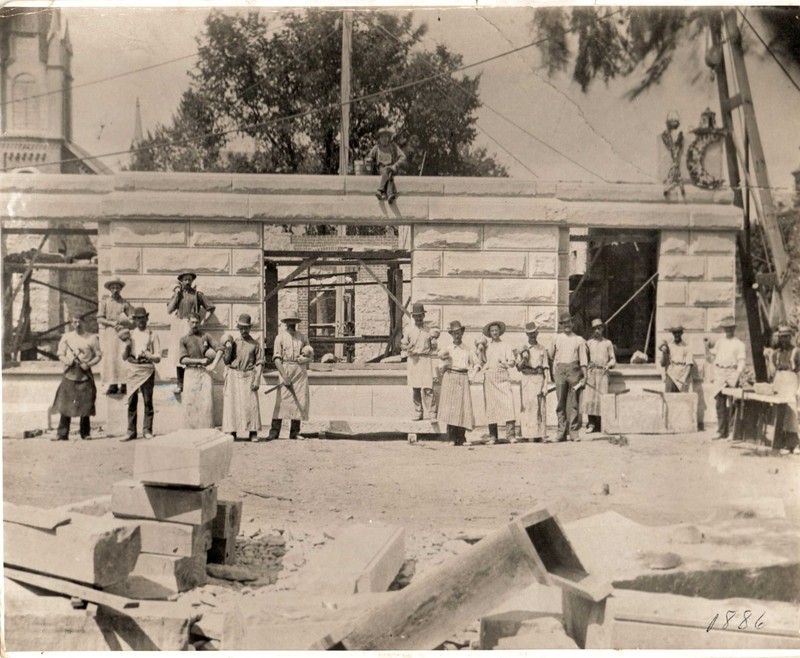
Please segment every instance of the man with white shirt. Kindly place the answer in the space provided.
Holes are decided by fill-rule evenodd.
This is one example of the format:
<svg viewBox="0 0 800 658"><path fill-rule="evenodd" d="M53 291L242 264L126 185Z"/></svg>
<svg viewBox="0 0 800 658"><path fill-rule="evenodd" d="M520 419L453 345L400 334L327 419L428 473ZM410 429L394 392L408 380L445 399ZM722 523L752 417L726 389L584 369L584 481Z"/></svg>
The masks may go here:
<svg viewBox="0 0 800 658"><path fill-rule="evenodd" d="M583 338L573 332L573 318L566 312L560 319L560 325L564 332L557 334L550 352L551 369L556 387L558 428L555 442L562 442L567 440L580 441L581 416L580 409L580 392L585 383L587 376L588 360L586 342Z"/></svg>
<svg viewBox="0 0 800 658"><path fill-rule="evenodd" d="M736 323L732 317L727 317L720 322L718 329L722 329L726 334L713 345L704 337L706 363L713 363L715 369L714 382L714 394L716 406L718 433L717 439L726 439L731 428L729 398L721 393L723 388L737 388L740 384L740 379L745 367L746 359L746 349L744 343L734 335Z"/></svg>
<svg viewBox="0 0 800 658"><path fill-rule="evenodd" d="M447 364L443 375L439 405L439 421L446 424L448 437L453 446L465 445L465 431L474 429L474 418L470 392L470 373L475 371L478 364L473 352L462 344L465 327L457 320L450 323L448 331L453 341L452 346L439 352L438 356Z"/></svg>
<svg viewBox="0 0 800 658"><path fill-rule="evenodd" d="M403 332L400 345L401 349L407 356L407 384L412 390L412 395L414 410L413 420L422 420L427 410L430 420L437 420L437 412L433 392L433 368L431 338L431 330L424 325L425 311L424 305L416 302L412 307L411 316L415 323L406 326Z"/></svg>
<svg viewBox="0 0 800 658"><path fill-rule="evenodd" d="M665 393L688 392L690 387L693 362L692 350L687 343L683 341L684 329L682 325L677 325L666 330L673 334L672 340L662 342L659 348L661 352L661 364L665 371Z"/></svg>
<svg viewBox="0 0 800 658"><path fill-rule="evenodd" d="M121 441L129 441L137 438L138 393L141 389L144 408L143 435L145 439L152 438L154 414L153 398L155 375L155 364L161 360L161 349L159 339L147 326L149 316L145 308L139 307L134 310L131 320L136 324L125 338L122 357L127 363L128 370L127 383L128 407L128 435Z"/></svg>

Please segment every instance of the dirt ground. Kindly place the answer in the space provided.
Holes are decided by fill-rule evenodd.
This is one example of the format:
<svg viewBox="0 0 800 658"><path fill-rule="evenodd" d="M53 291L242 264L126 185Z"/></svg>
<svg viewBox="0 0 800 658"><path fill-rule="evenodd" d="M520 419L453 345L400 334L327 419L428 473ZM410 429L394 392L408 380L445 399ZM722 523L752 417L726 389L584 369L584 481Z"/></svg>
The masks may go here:
<svg viewBox="0 0 800 658"><path fill-rule="evenodd" d="M378 521L405 526L407 535L435 530L449 533L489 531L526 511L545 505L566 522L610 509L646 525L704 522L727 503L745 498L782 497L789 513L795 511L800 483L800 455L773 456L727 441L712 441L712 432L683 435L659 436L628 436L628 445L615 445L602 435L578 443L481 445L455 448L442 441L311 439L235 444L230 476L220 486L220 497L242 499L244 527L323 529L352 521ZM131 477L135 444L108 440L53 442L40 438L3 441L4 501L50 507L110 493L113 482Z"/></svg>

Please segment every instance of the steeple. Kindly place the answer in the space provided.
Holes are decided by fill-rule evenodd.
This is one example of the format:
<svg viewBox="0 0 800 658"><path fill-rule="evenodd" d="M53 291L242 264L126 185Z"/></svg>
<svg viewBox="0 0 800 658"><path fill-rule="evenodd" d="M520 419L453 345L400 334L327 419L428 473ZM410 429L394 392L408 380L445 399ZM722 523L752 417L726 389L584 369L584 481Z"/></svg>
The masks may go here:
<svg viewBox="0 0 800 658"><path fill-rule="evenodd" d="M137 97L136 101L135 110L135 115L133 139L131 144L131 148L133 148L142 141L143 137L141 115L139 98Z"/></svg>

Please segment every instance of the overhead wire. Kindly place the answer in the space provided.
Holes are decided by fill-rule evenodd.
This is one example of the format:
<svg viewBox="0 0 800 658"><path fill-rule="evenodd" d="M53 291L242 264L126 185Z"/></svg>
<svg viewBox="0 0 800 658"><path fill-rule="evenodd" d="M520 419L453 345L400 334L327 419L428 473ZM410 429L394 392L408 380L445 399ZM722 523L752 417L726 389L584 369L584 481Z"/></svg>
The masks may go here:
<svg viewBox="0 0 800 658"><path fill-rule="evenodd" d="M777 64L785 75L796 89L800 92L800 85L791 75L767 43L742 11L738 6L737 10L740 14L745 22Z"/></svg>
<svg viewBox="0 0 800 658"><path fill-rule="evenodd" d="M41 163L41 166L51 166L109 157L151 149L185 145L200 140L216 136L221 136L246 130L291 121L347 105L370 100L398 91L420 85L495 61L549 41L551 37L543 37L527 44L447 71L441 72L347 100L333 103L243 126L196 135L186 139L161 143L101 154ZM537 141L559 153L559 151L514 122L506 118L511 123ZM605 178L562 153L561 155L578 166L607 182ZM622 10L618 10L598 20L607 20ZM574 32L576 28L572 28L564 33ZM8 167L0 171L8 171Z"/></svg>

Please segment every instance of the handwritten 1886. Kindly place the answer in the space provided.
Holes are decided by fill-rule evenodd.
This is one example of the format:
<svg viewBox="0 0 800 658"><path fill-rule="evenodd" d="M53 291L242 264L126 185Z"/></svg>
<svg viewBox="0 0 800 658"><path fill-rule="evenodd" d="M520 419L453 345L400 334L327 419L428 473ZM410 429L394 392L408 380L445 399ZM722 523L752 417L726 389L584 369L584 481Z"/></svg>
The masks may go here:
<svg viewBox="0 0 800 658"><path fill-rule="evenodd" d="M736 624L736 618L739 611L733 610L728 610L725 614L724 622L718 627L722 630L732 629L745 630L751 627L757 629L763 628L765 624L763 620L766 613L762 613L758 618L753 621L753 614L751 610L744 610L740 621ZM712 619L706 630L709 632L713 629L719 620L719 613L716 613Z"/></svg>

